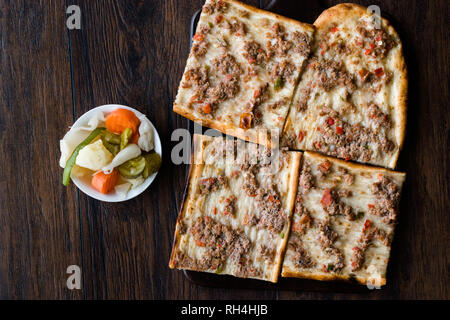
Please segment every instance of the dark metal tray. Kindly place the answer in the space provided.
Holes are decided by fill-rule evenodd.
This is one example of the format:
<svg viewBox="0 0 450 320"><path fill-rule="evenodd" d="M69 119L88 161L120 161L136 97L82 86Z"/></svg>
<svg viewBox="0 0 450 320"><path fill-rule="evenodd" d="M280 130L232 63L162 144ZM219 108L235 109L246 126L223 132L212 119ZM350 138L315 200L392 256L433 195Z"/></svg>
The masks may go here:
<svg viewBox="0 0 450 320"><path fill-rule="evenodd" d="M185 277L191 282L201 286L218 288L241 289L272 290L306 291L313 292L357 293L369 293L373 291L369 288L352 281L320 281L308 279L292 278L283 278L280 276L277 283L273 283L259 280L239 278L227 275L218 275L210 273L192 271L188 270L183 270ZM193 16L191 20L190 34L191 44L192 46L192 38L195 32L198 21L202 10L198 10ZM261 5L263 1L260 1L260 7L268 11L280 1L272 0L265 6ZM190 170L187 171L186 181L182 205L187 195L189 176ZM192 136L194 132L194 123L190 120L188 120L187 128ZM209 128L201 127L202 134L206 130L212 130Z"/></svg>

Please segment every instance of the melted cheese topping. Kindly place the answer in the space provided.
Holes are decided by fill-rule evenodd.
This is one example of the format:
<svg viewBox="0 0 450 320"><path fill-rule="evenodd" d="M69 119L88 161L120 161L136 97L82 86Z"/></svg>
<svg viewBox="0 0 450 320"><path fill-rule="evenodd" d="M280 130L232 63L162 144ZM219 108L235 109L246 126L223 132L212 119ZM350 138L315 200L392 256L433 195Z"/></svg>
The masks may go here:
<svg viewBox="0 0 450 320"><path fill-rule="evenodd" d="M386 270L390 252L390 247L374 239L366 251L363 267L357 271L352 271L352 262L353 248L357 245L366 220L370 220L371 226L382 230L391 238L394 231L394 225L384 223L381 217L370 214L368 209L369 205L377 204L377 200L371 191L372 184L378 182L380 174L385 175L395 182L400 191L405 177L404 174L363 166L356 168L331 158L306 152L302 160L310 165L311 173L314 178L314 187L305 193L302 197L304 206L309 212L314 222L311 227L307 229L304 235L300 236L303 247L316 265L310 268L302 268L295 264L294 257L295 253L293 249L288 246L283 264L282 275L289 272L318 277L323 277L327 278L335 274L347 278L351 276L366 281L370 279L385 279ZM331 228L338 236L334 245L344 255L344 267L339 273L324 272L323 267L334 263L331 256L322 250L318 240L318 222L323 221L329 217L331 222ZM322 196L326 188L334 188L335 191L350 190L352 194L348 197L340 197L340 201L348 205L357 213L362 213L364 216L351 221L344 215L329 216L324 210L321 203ZM327 159L332 165L330 172L324 177L320 179L318 165ZM348 185L343 181L342 174L338 170L339 166L345 168L354 178L353 184ZM299 221L301 216L297 213L293 213L293 225ZM293 236L289 241L295 241Z"/></svg>
<svg viewBox="0 0 450 320"><path fill-rule="evenodd" d="M273 14L256 13L248 11L248 9L237 2L224 1L228 7L225 13L216 13L209 15L203 9L197 28L197 33L202 26L210 28L203 41L209 42L206 54L200 57L196 56L191 52L187 61L185 72L190 69L209 65L209 79L211 86L217 85L223 77L211 68L211 62L225 52L233 56L242 69L241 79L239 83L240 89L236 96L220 103L214 107L213 115L201 113L199 106L190 105L191 97L195 95L195 88L184 88L181 84L174 104L186 110L198 119L215 119L232 128L239 128L240 118L245 106L253 99L254 92L267 82L269 86L269 98L257 109L261 114L261 124L257 125L258 129L267 129L279 134L282 129L300 72L306 58L300 54L292 50L284 57L274 56L265 64L256 67L257 75L244 78L250 65L244 56L244 45L246 41L256 41L262 49L267 50L266 45L269 40L269 34L273 32L272 28L277 22L285 28L286 40L291 40L292 34L296 31L304 32L311 39L313 35L312 28L302 28L300 24L283 21L274 18ZM274 91L274 82L269 75L271 70L278 62L287 61L295 65L295 70L292 76L293 81L285 82L283 88ZM217 23L215 19L220 14L225 20L230 21L236 20L245 23L246 35L239 35L233 34L221 24ZM269 108L271 104L285 100L282 104L275 109ZM205 6L215 1L207 0ZM226 43L226 49L221 48L222 43Z"/></svg>
<svg viewBox="0 0 450 320"><path fill-rule="evenodd" d="M368 161L354 160L394 168L399 151L403 132L400 124L401 100L400 84L403 70L399 70L398 59L402 56L400 40L396 34L392 34L383 21L382 28L388 32L395 44L389 51L386 57L382 59L373 57L370 53L371 48L359 47L357 43L363 41L367 43L369 39L363 39L356 29L361 23L365 23L369 31L374 28L373 22L369 15L358 18L353 17L339 23L334 29L318 30L316 34L316 41L314 51L314 57L320 61L324 60L342 63L349 74L354 76L356 88L347 99L345 87L338 85L327 92L318 86L311 85L315 80L315 71L307 67L301 78L289 114L284 134L296 138L293 147L302 150L318 150L314 144L320 138L321 134L317 129L323 126L328 117L319 115L327 107L338 112L344 121L351 125L359 124L377 134L383 134L395 144L393 151L388 153L380 151L375 142L370 143L365 147L373 153ZM376 104L383 113L387 115L391 123L389 129L375 127L367 108L371 104ZM378 69L384 72L380 80L375 74L371 75L376 78L375 83L376 91L372 86L362 83L358 72L363 69L372 72ZM303 98L302 89L311 89L307 105L307 110L298 112L296 106ZM350 53L338 53L335 49L340 42L350 49ZM332 45L330 49L323 49L319 46L323 40ZM319 150L332 155L337 146L330 145L328 150ZM392 78L386 83L380 83L387 74ZM297 138L301 131L304 136L303 140ZM349 107L349 104L353 105L354 109ZM382 41L374 44L381 45Z"/></svg>
<svg viewBox="0 0 450 320"><path fill-rule="evenodd" d="M250 197L243 191L246 173L241 169L242 158L248 158L242 154L251 153L253 144L245 143L247 150L238 149L237 156L222 157L220 152L224 147L225 141L231 142L227 139L201 136L201 142L195 156L198 163L203 162L202 164L195 164L201 169L199 173L191 182L190 191L187 200L187 211L180 222L184 225L187 231L180 235L180 240L174 249L177 254L183 253L191 258L201 260L207 248L198 245L195 241L194 236L190 231L196 220L200 217L208 217L232 229L243 233L251 241L251 247L246 257L247 261L245 266L251 270L257 270L262 273L253 275L250 273L247 277L274 281L278 275L278 268L280 263L282 251L287 240L292 209L289 205L293 196L293 190L289 190L289 186L292 180L292 167L294 163L294 152L288 152L282 165L276 165L274 160L274 166L263 167L258 170L256 176L260 188L270 189L273 183L279 193L282 204L282 212L286 218L286 222L282 231L277 234L264 227L247 224L245 220L248 215L258 215L261 209L254 197ZM202 179L223 176L227 177L227 185L220 187L216 190L205 194L200 193L199 183ZM238 275L238 266L229 257L220 269L220 274ZM260 246L274 247L274 255L272 260L263 258L260 253ZM224 208L226 204L226 200L236 196L234 204L234 214L224 214ZM216 272L218 271L199 267L199 271ZM181 265L176 267L187 268Z"/></svg>

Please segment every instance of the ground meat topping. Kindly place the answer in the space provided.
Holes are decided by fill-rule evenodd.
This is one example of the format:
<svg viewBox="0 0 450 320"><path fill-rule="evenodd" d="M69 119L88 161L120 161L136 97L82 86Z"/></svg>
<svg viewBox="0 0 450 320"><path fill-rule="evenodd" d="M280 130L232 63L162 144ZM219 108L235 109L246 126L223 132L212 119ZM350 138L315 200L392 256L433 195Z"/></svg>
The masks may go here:
<svg viewBox="0 0 450 320"><path fill-rule="evenodd" d="M243 55L245 59L247 59L250 64L262 65L267 62L268 58L267 54L266 53L257 42L253 41L245 41L244 44L244 51Z"/></svg>
<svg viewBox="0 0 450 320"><path fill-rule="evenodd" d="M230 215L234 216L235 214L235 203L237 199L237 197L233 195L232 196L225 199L225 204L223 213L226 215Z"/></svg>
<svg viewBox="0 0 450 320"><path fill-rule="evenodd" d="M216 105L222 102L232 98L236 96L240 90L239 81L238 79L230 76L226 77L221 81L216 86L211 88L208 91L210 104Z"/></svg>
<svg viewBox="0 0 450 320"><path fill-rule="evenodd" d="M264 260L272 262L274 258L276 253L276 249L272 246L267 246L264 244L260 244L258 252L261 258L262 257Z"/></svg>
<svg viewBox="0 0 450 320"><path fill-rule="evenodd" d="M314 178L312 174L311 169L309 162L305 161L304 162L303 167L299 181L299 192L301 191L303 194L307 192L311 189L314 188Z"/></svg>
<svg viewBox="0 0 450 320"><path fill-rule="evenodd" d="M367 22L361 20L356 29L360 36L356 43L360 47L362 48L365 56L379 57L382 58L386 57L391 48L395 47L395 42L389 34L385 30L373 28L369 29L367 27Z"/></svg>
<svg viewBox="0 0 450 320"><path fill-rule="evenodd" d="M271 185L268 190L264 190L260 189L260 192L258 192L256 199L259 209L261 209L261 217L259 223L259 225L266 228L271 231L275 233L280 233L283 229L286 222L286 218L284 213L282 209L282 205L279 194L275 188L275 185Z"/></svg>
<svg viewBox="0 0 450 320"><path fill-rule="evenodd" d="M291 82L296 80L291 78L293 76L296 69L295 65L290 62L286 60L283 60L283 61L274 65L270 73L271 79L274 83L276 88L274 89L278 90L282 88L285 82Z"/></svg>
<svg viewBox="0 0 450 320"><path fill-rule="evenodd" d="M307 110L308 106L308 102L310 98L311 92L311 88L312 84L310 81L306 87L301 87L299 90L299 95L297 99L296 100L296 105L295 105L298 112L304 112Z"/></svg>
<svg viewBox="0 0 450 320"><path fill-rule="evenodd" d="M369 204L369 213L382 217L385 223L391 223L395 222L397 214L400 197L400 192L398 187L395 182L386 176L382 175L379 182L374 183L371 188L373 193L376 197L377 201L376 204Z"/></svg>
<svg viewBox="0 0 450 320"><path fill-rule="evenodd" d="M269 105L268 104L268 109L273 111L277 110L282 107L285 106L288 101L286 100L288 99L282 99L280 100L275 102Z"/></svg>
<svg viewBox="0 0 450 320"><path fill-rule="evenodd" d="M295 236L292 236L291 240L290 240L288 245L291 250L293 251L293 255L292 259L294 263L297 267L304 268L310 268L315 267L315 263L312 258L304 248L304 246L300 238Z"/></svg>
<svg viewBox="0 0 450 320"><path fill-rule="evenodd" d="M230 33L234 34L237 36L244 36L246 33L246 28L245 23L241 21L236 18L231 18L230 21L226 20L223 20L223 23L224 27L230 31Z"/></svg>
<svg viewBox="0 0 450 320"><path fill-rule="evenodd" d="M368 107L368 114L369 118L374 125L375 126L375 130L377 130L380 128L389 128L391 127L391 123L388 115L382 112L380 108L375 104L371 103Z"/></svg>
<svg viewBox="0 0 450 320"><path fill-rule="evenodd" d="M307 34L303 32L295 31L293 34L293 48L294 52L298 53L305 57L308 57L310 52L311 46L310 41L311 41Z"/></svg>
<svg viewBox="0 0 450 320"><path fill-rule="evenodd" d="M319 114L325 117L324 125L318 128L319 137L318 141L313 142L313 148L318 151L342 158L346 160L357 160L367 162L371 159L373 152L370 146L374 144L380 153L388 153L395 149L395 145L392 141L388 139L384 130L378 132L360 124L351 125L347 122L342 120L336 112L323 109L325 110ZM331 115L333 121L328 121Z"/></svg>
<svg viewBox="0 0 450 320"><path fill-rule="evenodd" d="M385 231L380 229L373 226L371 220L366 220L362 230L361 235L356 246L352 249L353 251L353 255L351 259L351 263L352 271L357 271L361 269L364 264L365 258L365 253L369 247L372 243L373 239L376 239L382 243L382 244L390 247L391 239Z"/></svg>
<svg viewBox="0 0 450 320"><path fill-rule="evenodd" d="M243 224L247 226L256 226L258 224L258 220L254 214L246 214L245 218L244 216Z"/></svg>
<svg viewBox="0 0 450 320"><path fill-rule="evenodd" d="M211 15L217 12L218 13L224 13L226 10L228 6L226 2L222 0L216 0L218 1L213 0L208 3L204 5L203 10L206 14Z"/></svg>
<svg viewBox="0 0 450 320"><path fill-rule="evenodd" d="M223 75L230 75L233 77L239 77L242 72L242 69L240 65L236 60L235 57L228 53L225 53L215 58L212 62L212 67L219 73Z"/></svg>
<svg viewBox="0 0 450 320"><path fill-rule="evenodd" d="M306 230L310 228L313 223L313 219L310 214L309 210L303 205L303 199L301 195L297 194L294 211L295 215L299 217L295 219L295 222L292 227L292 231L298 234L298 235L302 235L306 233Z"/></svg>
<svg viewBox="0 0 450 320"><path fill-rule="evenodd" d="M269 91L269 85L270 84L266 83L255 90L251 99L245 106L243 112L240 117L240 121L239 124L240 128L244 129L248 129L255 125L259 125L261 121L262 116L262 112L258 108L261 104L265 102L269 97L270 92Z"/></svg>
<svg viewBox="0 0 450 320"><path fill-rule="evenodd" d="M232 228L221 223L209 217L199 217L194 223L190 231L197 245L206 249L201 258L195 261L195 265L202 270L210 269L219 271L224 265L228 258L234 264L239 265L239 262L247 256L252 246L251 242L243 232Z"/></svg>
<svg viewBox="0 0 450 320"><path fill-rule="evenodd" d="M318 227L319 231L318 237L319 243L323 251L324 251L333 257L334 263L330 263L324 266L324 271L327 272L331 271L335 272L339 272L344 266L344 259L343 255L338 248L335 247L334 244L338 237L337 233L333 230L330 225L330 221L327 220L320 222Z"/></svg>
<svg viewBox="0 0 450 320"><path fill-rule="evenodd" d="M219 176L217 177L213 177L201 179L199 182L199 190L200 194L204 195L218 190L222 187L227 185L227 177L223 176Z"/></svg>
<svg viewBox="0 0 450 320"><path fill-rule="evenodd" d="M346 69L343 63L332 60L328 60L320 59L322 60L313 59L310 65L317 73L317 77L316 85L328 92L332 89L337 86L342 86L346 88L349 93L353 92L356 88L353 77Z"/></svg>
<svg viewBox="0 0 450 320"><path fill-rule="evenodd" d="M292 42L287 40L285 30L283 26L279 23L275 23L272 27L272 31L269 35L269 39L270 39L267 43L267 47L268 55L271 56L277 55L276 56L282 57L286 56L287 52L291 49L293 45Z"/></svg>
<svg viewBox="0 0 450 320"><path fill-rule="evenodd" d="M343 167L338 167L338 172L342 174L343 175L343 179L344 183L348 185L352 185L354 183L354 179L355 179L353 174L349 173L347 169Z"/></svg>
<svg viewBox="0 0 450 320"><path fill-rule="evenodd" d="M196 92L195 94L197 99L204 99L207 91L210 85L208 77L208 68L201 66L203 67L194 68L187 70L184 77L186 79L183 83L183 88L188 88L194 86Z"/></svg>
<svg viewBox="0 0 450 320"><path fill-rule="evenodd" d="M207 52L207 51L209 44L206 40L199 42L195 42L192 47L192 51L195 57L203 57Z"/></svg>
<svg viewBox="0 0 450 320"><path fill-rule="evenodd" d="M356 215L352 207L340 201L339 197L339 193L335 190L326 188L323 193L321 201L322 207L325 212L330 216L339 215L344 215L351 221L356 220Z"/></svg>
<svg viewBox="0 0 450 320"><path fill-rule="evenodd" d="M282 207L281 199L275 185L271 184L267 190L259 186L254 171L260 166L256 165L250 167L246 172L243 187L243 191L250 197L254 198L260 211L258 217L251 217L257 219L258 219L258 227L266 228L275 233L280 233L284 228L286 221L286 216Z"/></svg>

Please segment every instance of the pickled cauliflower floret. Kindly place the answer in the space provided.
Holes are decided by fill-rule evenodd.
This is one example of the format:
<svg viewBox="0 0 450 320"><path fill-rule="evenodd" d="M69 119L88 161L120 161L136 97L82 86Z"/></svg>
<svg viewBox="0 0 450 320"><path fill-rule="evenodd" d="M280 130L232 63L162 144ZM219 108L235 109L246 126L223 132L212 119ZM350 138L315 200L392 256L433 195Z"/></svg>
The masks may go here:
<svg viewBox="0 0 450 320"><path fill-rule="evenodd" d="M113 157L112 153L106 149L101 140L98 140L88 145L80 150L78 155L76 159L76 165L85 168L95 171L101 170L101 169L112 161Z"/></svg>

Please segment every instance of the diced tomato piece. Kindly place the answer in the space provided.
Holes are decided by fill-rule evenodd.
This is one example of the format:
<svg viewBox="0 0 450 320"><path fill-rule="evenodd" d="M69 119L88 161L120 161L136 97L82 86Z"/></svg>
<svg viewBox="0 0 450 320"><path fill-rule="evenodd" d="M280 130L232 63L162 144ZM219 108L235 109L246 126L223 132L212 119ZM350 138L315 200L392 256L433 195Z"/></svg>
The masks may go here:
<svg viewBox="0 0 450 320"><path fill-rule="evenodd" d="M365 55L369 55L372 51L371 49L368 49L365 51Z"/></svg>
<svg viewBox="0 0 450 320"><path fill-rule="evenodd" d="M201 42L204 40L204 35L197 33L193 36L194 41L195 40Z"/></svg>
<svg viewBox="0 0 450 320"><path fill-rule="evenodd" d="M340 30L339 29L338 27L335 27L331 29L331 32L334 33Z"/></svg>
<svg viewBox="0 0 450 320"><path fill-rule="evenodd" d="M322 205L327 206L329 206L333 201L332 195L331 194L331 190L327 188L326 188L323 193L321 201L320 201Z"/></svg>
<svg viewBox="0 0 450 320"><path fill-rule="evenodd" d="M336 129L336 133L339 134L343 134L344 132L342 127L337 126Z"/></svg>
<svg viewBox="0 0 450 320"><path fill-rule="evenodd" d="M207 103L208 104L203 105L202 110L205 114L210 114L212 111L211 104Z"/></svg>
<svg viewBox="0 0 450 320"><path fill-rule="evenodd" d="M370 44L371 49L373 49L377 46L373 43Z"/></svg>
<svg viewBox="0 0 450 320"><path fill-rule="evenodd" d="M371 224L371 221L370 220L366 220L364 224L364 230L368 230L366 229L370 228Z"/></svg>
<svg viewBox="0 0 450 320"><path fill-rule="evenodd" d="M304 131L300 131L298 137L299 142L302 142L305 136L305 132Z"/></svg>
<svg viewBox="0 0 450 320"><path fill-rule="evenodd" d="M195 241L195 242L198 246L203 247L205 247L206 244L205 243L198 240Z"/></svg>
<svg viewBox="0 0 450 320"><path fill-rule="evenodd" d="M374 73L379 77L383 76L384 74L383 68L378 68L374 70Z"/></svg>
<svg viewBox="0 0 450 320"><path fill-rule="evenodd" d="M331 118L329 118L325 121L329 124L327 125L333 125L335 123L334 119L330 117Z"/></svg>
<svg viewBox="0 0 450 320"><path fill-rule="evenodd" d="M368 204L368 208L372 208L371 209L375 208L375 205L373 204Z"/></svg>

